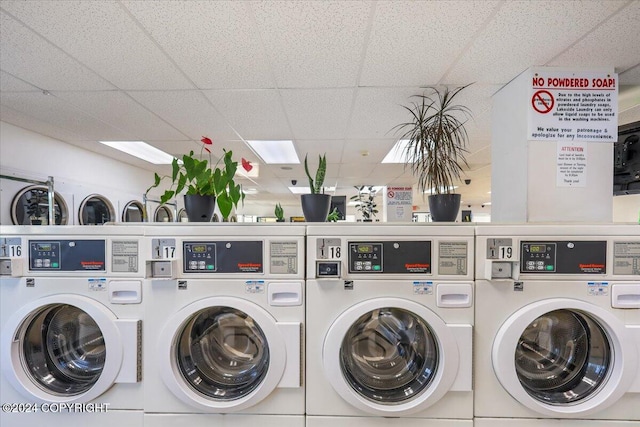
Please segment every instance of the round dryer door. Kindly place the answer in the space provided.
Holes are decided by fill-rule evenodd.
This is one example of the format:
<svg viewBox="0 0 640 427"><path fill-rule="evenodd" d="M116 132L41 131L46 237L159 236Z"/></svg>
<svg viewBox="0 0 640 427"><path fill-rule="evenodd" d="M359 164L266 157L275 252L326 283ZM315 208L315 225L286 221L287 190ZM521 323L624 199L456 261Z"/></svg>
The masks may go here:
<svg viewBox="0 0 640 427"><path fill-rule="evenodd" d="M12 316L3 329L2 338L2 356L4 373L16 389L31 400L43 402L85 402L98 396L108 389L114 382L122 362L122 347L115 322L116 316L101 305L89 299L73 295L63 295L44 298L22 308Z"/></svg>
<svg viewBox="0 0 640 427"><path fill-rule="evenodd" d="M189 404L213 412L227 412L240 410L258 403L274 390L283 375L286 358L285 342L278 329L275 319L261 307L241 299L225 297L204 299L185 307L170 320L160 342L161 363L165 365L162 370L165 383L180 399Z"/></svg>
<svg viewBox="0 0 640 427"><path fill-rule="evenodd" d="M579 301L565 300L556 300L552 302L545 301L525 307L510 317L497 334L493 350L493 362L495 372L505 389L524 405L546 415L561 416L585 415L610 405L631 385L625 375L633 380L635 373L628 363L637 359L634 350L625 346L626 329L617 318L600 308ZM634 342L630 338L627 343Z"/></svg>
<svg viewBox="0 0 640 427"><path fill-rule="evenodd" d="M425 409L443 396L450 388L457 374L459 355L455 339L442 319L422 305L406 300L389 298L370 300L352 307L337 318L327 333L323 349L324 374L337 392L347 401L358 408L372 414L391 416L406 415Z"/></svg>

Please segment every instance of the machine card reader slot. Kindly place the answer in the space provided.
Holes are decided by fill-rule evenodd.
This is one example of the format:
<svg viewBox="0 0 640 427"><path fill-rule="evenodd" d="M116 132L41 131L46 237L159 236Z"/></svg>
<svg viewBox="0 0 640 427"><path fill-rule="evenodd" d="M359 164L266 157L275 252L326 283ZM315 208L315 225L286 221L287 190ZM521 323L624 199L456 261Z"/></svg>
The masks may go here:
<svg viewBox="0 0 640 427"><path fill-rule="evenodd" d="M14 258L9 259L0 259L0 276L22 277L23 275L24 263L22 259Z"/></svg>
<svg viewBox="0 0 640 427"><path fill-rule="evenodd" d="M171 280L176 278L177 264L177 260L147 260L146 263L146 278L162 279Z"/></svg>
<svg viewBox="0 0 640 427"><path fill-rule="evenodd" d="M340 261L316 261L316 277L321 278L339 278L341 273L340 265Z"/></svg>

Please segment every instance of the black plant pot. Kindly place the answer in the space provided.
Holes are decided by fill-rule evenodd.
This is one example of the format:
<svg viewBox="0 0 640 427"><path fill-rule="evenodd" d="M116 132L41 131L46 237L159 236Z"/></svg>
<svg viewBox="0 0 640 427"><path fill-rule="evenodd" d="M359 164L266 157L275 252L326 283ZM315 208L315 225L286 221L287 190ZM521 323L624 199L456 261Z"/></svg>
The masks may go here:
<svg viewBox="0 0 640 427"><path fill-rule="evenodd" d="M185 208L189 222L210 222L215 208L216 197L212 196L194 195L184 195L184 200Z"/></svg>
<svg viewBox="0 0 640 427"><path fill-rule="evenodd" d="M460 206L461 196L460 194L438 194L434 195L430 195L428 199L431 217L434 222L454 222L457 218Z"/></svg>
<svg viewBox="0 0 640 427"><path fill-rule="evenodd" d="M326 222L329 213L331 201L331 196L324 194L305 194L301 196L301 203L305 221L310 222Z"/></svg>

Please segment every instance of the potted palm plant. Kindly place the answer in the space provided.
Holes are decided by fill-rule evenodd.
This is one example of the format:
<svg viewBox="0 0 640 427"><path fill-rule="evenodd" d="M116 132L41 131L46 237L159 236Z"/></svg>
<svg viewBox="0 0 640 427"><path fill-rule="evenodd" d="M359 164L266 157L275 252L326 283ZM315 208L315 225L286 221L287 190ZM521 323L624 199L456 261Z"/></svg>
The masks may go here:
<svg viewBox="0 0 640 427"><path fill-rule="evenodd" d="M411 165L412 172L418 180L418 189L424 193L431 193L428 199L431 215L434 221L455 221L459 210L461 195L453 192L454 184L461 179L462 166L468 166L465 156L468 137L465 124L471 117L471 112L467 107L455 103L457 95L469 85L465 85L454 89L431 87L426 87L425 93L411 97L418 99L409 106L403 106L411 115L411 120L395 127L401 134L398 139L408 141L404 153L406 164Z"/></svg>
<svg viewBox="0 0 640 427"><path fill-rule="evenodd" d="M305 172L307 176L311 193L301 195L301 203L304 216L307 222L326 222L329 212L331 201L331 196L324 193L324 181L326 174L326 155L319 155L319 164L315 174L315 178L310 174L307 156L305 156L304 167L305 165Z"/></svg>
<svg viewBox="0 0 640 427"><path fill-rule="evenodd" d="M245 195L240 184L235 183L234 178L237 170L238 162L232 159L233 152L224 150L224 155L212 169L210 165L210 159L198 159L192 151L182 156L181 160L174 158L172 165L171 186L161 195L161 203L165 203L186 189L184 197L185 209L190 222L210 222L217 203L223 220L228 219L233 208L237 206L239 201L244 201ZM152 189L158 187L166 176L160 177L156 172L154 184L147 189L147 193ZM209 146L212 142L209 138L204 137L202 143ZM210 153L211 152L202 145L204 149ZM223 165L219 166L221 160Z"/></svg>

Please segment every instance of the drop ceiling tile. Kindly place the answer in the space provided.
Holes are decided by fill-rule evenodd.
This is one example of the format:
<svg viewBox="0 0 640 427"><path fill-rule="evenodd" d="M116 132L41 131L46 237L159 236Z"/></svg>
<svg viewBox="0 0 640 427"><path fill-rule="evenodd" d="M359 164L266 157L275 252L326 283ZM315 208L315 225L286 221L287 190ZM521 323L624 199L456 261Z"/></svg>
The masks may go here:
<svg viewBox="0 0 640 427"><path fill-rule="evenodd" d="M633 1L626 7L621 9L618 13L591 32L577 43L566 50L549 64L555 66L572 66L576 64L589 64L593 67L610 67L614 64L617 72L625 71L637 65L640 58L640 38L635 30L640 18L640 1ZM608 9L603 12L603 17L607 16ZM602 5L603 1L598 3Z"/></svg>
<svg viewBox="0 0 640 427"><path fill-rule="evenodd" d="M347 136L350 139L376 139L393 138L397 135L393 129L396 125L405 122L409 119L408 112L401 106L408 105L411 96L421 92L421 88L358 88Z"/></svg>
<svg viewBox="0 0 640 427"><path fill-rule="evenodd" d="M55 47L5 13L0 12L0 63L3 71L19 77L20 79L41 89L52 90L99 90L114 89L112 85L59 49Z"/></svg>
<svg viewBox="0 0 640 427"><path fill-rule="evenodd" d="M633 85L640 86L640 63L631 68L625 71L619 75L619 81L620 85Z"/></svg>
<svg viewBox="0 0 640 427"><path fill-rule="evenodd" d="M361 168L358 163L346 164L341 165L345 168L342 172L346 178L360 178L368 180L361 184L372 185L384 185L391 180L403 174L404 166L400 164L379 164L372 167Z"/></svg>
<svg viewBox="0 0 640 427"><path fill-rule="evenodd" d="M195 141L199 141L204 135L218 141L223 141L237 139L238 137L226 120L210 103L206 97L199 91L131 91L127 93L141 104L182 133L188 136Z"/></svg>
<svg viewBox="0 0 640 427"><path fill-rule="evenodd" d="M80 92L75 91L71 92L51 92L56 96L96 119L109 124L121 130L132 138L147 141L151 140L176 139L185 139L186 136L143 107L125 93L118 91Z"/></svg>
<svg viewBox="0 0 640 427"><path fill-rule="evenodd" d="M599 24L608 16L624 6L627 1L516 1L504 2L496 15L463 55L445 79L446 83L460 83L476 81L482 83L506 83L523 71L534 65L543 65L570 46ZM588 53L598 46L585 47Z"/></svg>
<svg viewBox="0 0 640 427"><path fill-rule="evenodd" d="M283 1L261 1L251 3L257 31L261 35L279 88L337 87L353 86L357 81L371 7L371 3L367 1L323 1L319 2Z"/></svg>
<svg viewBox="0 0 640 427"><path fill-rule="evenodd" d="M492 146L488 145L478 150L473 152L466 155L467 162L471 165L485 165L491 163L491 147ZM471 168L473 171L474 167Z"/></svg>
<svg viewBox="0 0 640 427"><path fill-rule="evenodd" d="M124 5L158 43L161 47L200 89L232 88L273 88L274 84L268 62L258 34L250 19L247 3L232 1L191 1L169 2L123 1Z"/></svg>
<svg viewBox="0 0 640 427"><path fill-rule="evenodd" d="M345 137L354 95L354 89L326 89L322 90L310 89L280 90L284 107L294 135L295 139L340 139Z"/></svg>
<svg viewBox="0 0 640 427"><path fill-rule="evenodd" d="M66 129L64 129L56 125L45 120L41 120L32 116L27 112L19 111L4 105L0 103L0 116L2 120L0 124L4 122L12 124L52 138L67 142L72 141L76 141L83 140L81 136Z"/></svg>
<svg viewBox="0 0 640 427"><path fill-rule="evenodd" d="M293 138L277 91L272 89L264 89L260 90L237 90L227 91L207 90L203 92L217 109L222 114L241 137L246 140L261 139L261 140L270 139L280 140Z"/></svg>
<svg viewBox="0 0 640 427"><path fill-rule="evenodd" d="M40 91L40 89L21 80L4 71L0 71L0 92L7 91Z"/></svg>
<svg viewBox="0 0 640 427"><path fill-rule="evenodd" d="M326 155L327 163L332 165L340 163L345 142L344 140L296 140L295 143L298 154L301 162L304 162L305 155L308 155L309 164L317 164L318 156Z"/></svg>
<svg viewBox="0 0 640 427"><path fill-rule="evenodd" d="M0 100L1 104L44 122L49 123L73 133L77 134L84 140L122 140L128 137L127 133L87 114L62 99L52 95L44 95L39 92L12 92L3 94Z"/></svg>
<svg viewBox="0 0 640 427"><path fill-rule="evenodd" d="M360 82L361 86L416 86L438 83L452 62L463 50L499 2L495 1L465 1L429 2L403 1L379 1L376 6L375 13Z"/></svg>
<svg viewBox="0 0 640 427"><path fill-rule="evenodd" d="M372 164L379 164L382 160L392 148L397 141L394 139L366 139L362 140L356 139L350 139L346 141L342 156L342 163L352 164L359 169L366 169L370 168Z"/></svg>
<svg viewBox="0 0 640 427"><path fill-rule="evenodd" d="M13 1L3 3L3 8L67 53L118 87L124 89L170 89L193 88L193 86L157 45L145 33L125 9L117 2L74 1L36 2Z"/></svg>

